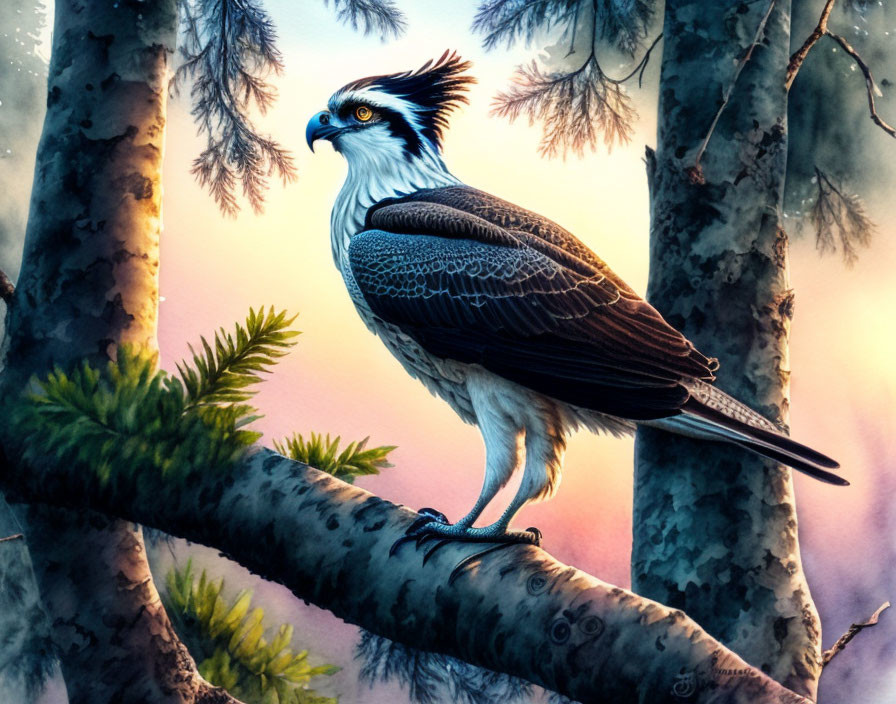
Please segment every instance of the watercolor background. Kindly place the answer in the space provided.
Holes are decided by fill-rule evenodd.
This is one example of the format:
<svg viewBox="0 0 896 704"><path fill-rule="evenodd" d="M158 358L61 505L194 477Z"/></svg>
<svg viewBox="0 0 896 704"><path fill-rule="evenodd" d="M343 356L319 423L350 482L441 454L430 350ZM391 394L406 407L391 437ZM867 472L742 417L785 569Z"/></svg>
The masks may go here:
<svg viewBox="0 0 896 704"><path fill-rule="evenodd" d="M268 440L294 432L321 431L396 446L393 468L357 483L384 498L413 507L434 504L454 519L465 513L479 492L484 454L479 434L407 375L357 318L329 252L329 211L346 169L342 158L323 142L312 155L304 144L304 125L338 86L364 75L411 69L451 47L472 61L479 84L470 92L470 105L454 115L445 142L445 161L460 179L552 218L578 235L640 293L646 287L649 226L643 148L655 143L656 57L635 97L641 113L630 145L575 158L547 161L536 155L540 129L488 116L492 97L530 52L521 48L484 53L469 27L476 3L402 2L410 23L405 37L385 44L339 25L324 3L267 0L266 5L278 28L287 69L277 83L282 97L262 125L294 153L300 176L296 184L272 187L264 215L225 220L189 175L190 162L201 150L185 97L171 101L164 173L164 236L162 242L160 344L166 369L187 354L186 344L244 317L249 305L271 304L299 313L300 343L263 387L256 400L266 417L257 424ZM836 257L819 257L809 236L794 240L791 252L797 311L792 330L792 435L839 459L852 487L840 490L796 475L803 557L824 624L826 648L854 621L867 617L883 601L896 598L896 360L896 218L887 200L895 182L892 178L864 196L880 228L871 250L850 270ZM618 585L627 586L631 531L632 441L581 434L571 439L563 482L555 500L524 510L516 522L542 528L545 548L560 559ZM273 619L291 620L317 659L345 666L324 690L340 695L343 704L407 701L396 685L359 685L352 650L357 630L234 567L226 570L230 587L252 586ZM888 613L880 626L861 635L822 678L823 701L896 702L896 613ZM895 149L884 133L869 130L869 149ZM220 573L214 551L201 551L200 563Z"/></svg>

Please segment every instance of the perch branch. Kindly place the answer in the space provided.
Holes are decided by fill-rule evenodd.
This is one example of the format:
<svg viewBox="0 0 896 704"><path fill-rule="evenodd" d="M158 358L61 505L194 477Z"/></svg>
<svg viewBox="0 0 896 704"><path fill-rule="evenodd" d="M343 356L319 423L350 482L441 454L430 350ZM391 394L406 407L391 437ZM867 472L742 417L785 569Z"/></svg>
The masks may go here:
<svg viewBox="0 0 896 704"><path fill-rule="evenodd" d="M854 623L849 628L836 642L832 647L824 652L822 658L822 667L827 666L834 657L846 647L846 646L858 633L866 628L876 625L882 612L891 606L888 600L878 608L867 621L860 623Z"/></svg>
<svg viewBox="0 0 896 704"><path fill-rule="evenodd" d="M827 0L821 14L817 25L798 50L791 55L788 65L786 77L785 88L789 91L802 64L809 52L827 31L827 23L836 0Z"/></svg>
<svg viewBox="0 0 896 704"><path fill-rule="evenodd" d="M11 303L15 289L14 285L4 271L0 270L0 298L8 305Z"/></svg>
<svg viewBox="0 0 896 704"><path fill-rule="evenodd" d="M22 539L24 536L20 533L12 535L0 539L0 543Z"/></svg>
<svg viewBox="0 0 896 704"><path fill-rule="evenodd" d="M144 475L136 482L99 480L82 466L13 462L0 467L0 478L13 499L95 509L213 547L267 579L287 586L298 596L372 632L419 649L441 652L483 667L521 677L578 701L650 701L659 704L686 700L698 704L772 703L809 704L717 642L683 613L608 584L557 561L538 547L519 545L486 556L469 566L452 585L448 577L458 561L481 547L450 543L423 565L423 552L410 543L390 558L389 548L418 514L260 447L228 473L216 467L178 482Z"/></svg>
<svg viewBox="0 0 896 704"><path fill-rule="evenodd" d="M733 76L725 91L723 98L705 137L698 148L694 160L694 164L686 170L692 183L706 183L702 168L701 161L707 147L721 116L727 107L741 73L743 69L752 57L754 49L758 46L764 34L769 19L776 4L776 0L770 0L768 7L759 24L757 30L751 43L738 62Z"/></svg>

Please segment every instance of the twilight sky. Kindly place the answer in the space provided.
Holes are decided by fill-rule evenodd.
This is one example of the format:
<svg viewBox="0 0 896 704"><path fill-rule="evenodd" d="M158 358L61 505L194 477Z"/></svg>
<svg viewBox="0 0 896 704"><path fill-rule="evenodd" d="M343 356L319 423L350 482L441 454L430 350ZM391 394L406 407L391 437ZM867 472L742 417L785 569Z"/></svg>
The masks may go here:
<svg viewBox="0 0 896 704"><path fill-rule="evenodd" d="M484 454L479 434L407 375L357 317L329 254L329 211L346 171L342 158L323 142L312 155L304 144L304 124L340 85L365 75L411 69L451 48L472 61L479 83L470 93L470 105L453 116L445 145L445 161L460 179L552 218L578 235L639 292L646 287L648 226L647 192L642 159L644 144L655 144L655 61L638 96L641 115L632 144L578 158L544 161L536 153L540 130L488 116L491 98L528 54L523 50L484 53L469 28L475 3L405 2L410 27L404 38L385 44L337 24L324 4L280 1L266 3L279 29L287 69L279 84L281 98L263 125L293 151L300 174L297 184L272 188L264 216L244 212L236 221L223 220L187 172L200 147L183 99L171 103L166 163L161 285L161 343L165 365L185 354L185 343L242 317L249 305L272 304L299 313L300 342L256 397L265 419L258 423L268 438L315 430L399 446L392 457L397 467L358 483L381 496L414 507L434 504L453 519L465 513L479 492ZM850 271L835 257L819 258L810 237L797 240L791 250L797 309L792 331L792 436L839 459L852 487L840 490L796 475L804 559L824 620L826 647L850 625L896 595L892 566L886 590L883 572L896 556L892 516L895 480L885 489L876 478L896 465L896 372L891 355L896 346L896 228L882 192L868 194L873 215L881 225L873 249ZM545 534L544 547L557 557L613 583L627 586L631 530L632 441L580 434L571 440L562 484L555 500L522 511L518 525L538 525ZM346 665L354 630L312 609L298 609L316 643L312 649ZM896 637L896 616L890 614L882 626L863 635L827 678L849 671L848 657L883 664L884 643ZM352 666L336 683L344 702L395 700L393 687L358 694ZM274 587L264 590L289 610L295 599ZM896 149L885 135L867 130L882 149ZM848 683L852 690L879 680L866 674ZM868 701L896 702L896 690ZM889 531L879 529L883 511L890 512Z"/></svg>
<svg viewBox="0 0 896 704"><path fill-rule="evenodd" d="M304 125L338 86L365 75L411 69L451 48L472 61L479 83L470 93L471 104L454 115L445 142L445 161L460 179L552 218L578 235L640 293L646 287L648 226L647 191L642 159L644 144L655 144L655 101L658 55L647 73L644 90L636 94L641 114L631 145L580 157L545 162L536 153L540 130L488 116L491 98L529 53L523 49L484 53L469 28L476 2L401 1L410 22L404 38L384 44L339 25L323 3L266 0L279 32L287 70L277 82L281 97L262 125L294 153L300 176L296 184L272 187L264 216L245 211L235 220L225 220L187 172L200 148L184 97L170 103L164 178L164 235L162 243L160 343L165 367L186 355L186 344L244 317L250 305L270 304L299 313L300 342L261 389L256 402L266 417L257 424L269 441L295 431L324 431L354 439L370 435L373 444L396 444L395 467L358 484L388 499L414 507L434 505L454 520L467 511L479 491L484 455L479 433L408 376L357 318L329 252L329 212L346 170L342 158L323 142L312 155L304 144ZM792 327L792 436L838 459L853 486L841 490L796 475L803 554L812 588L824 618L825 646L887 599L896 601L896 439L896 315L896 216L885 204L894 180L865 195L880 229L873 246L850 271L835 257L819 258L809 237L794 241L791 254L797 313ZM538 525L545 534L544 547L558 558L619 586L629 586L628 562L631 538L632 441L578 434L570 443L563 482L555 500L522 511L516 525ZM268 612L294 620L315 654L347 668L332 684L344 703L405 701L392 687L358 688L350 656L355 630L327 614L302 605L280 587L255 584ZM889 613L879 627L861 635L822 679L831 703L848 686L855 700L896 704L896 676L881 669L887 660L896 661L896 613ZM875 149L896 149L881 133L867 130ZM248 575L232 583L256 584Z"/></svg>

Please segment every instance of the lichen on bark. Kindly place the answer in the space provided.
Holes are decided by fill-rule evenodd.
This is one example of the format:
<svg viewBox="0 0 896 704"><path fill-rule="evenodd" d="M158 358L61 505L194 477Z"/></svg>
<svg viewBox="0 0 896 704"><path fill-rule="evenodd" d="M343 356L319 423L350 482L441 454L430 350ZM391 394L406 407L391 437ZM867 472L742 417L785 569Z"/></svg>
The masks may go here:
<svg viewBox="0 0 896 704"><path fill-rule="evenodd" d="M704 353L720 359L717 385L786 429L789 406L788 336L793 307L787 260L787 238L780 224L786 161L786 92L783 84L789 56L789 2L774 2L765 30L737 82L702 159L704 183L695 183L687 172L734 73L736 63L750 45L769 3L703 3L690 0L666 2L658 143L651 169L651 262L648 296L652 303ZM794 691L814 698L820 667L820 625L800 563L793 489L789 469L744 451L643 429L636 439L632 581L636 592L683 610L742 657Z"/></svg>

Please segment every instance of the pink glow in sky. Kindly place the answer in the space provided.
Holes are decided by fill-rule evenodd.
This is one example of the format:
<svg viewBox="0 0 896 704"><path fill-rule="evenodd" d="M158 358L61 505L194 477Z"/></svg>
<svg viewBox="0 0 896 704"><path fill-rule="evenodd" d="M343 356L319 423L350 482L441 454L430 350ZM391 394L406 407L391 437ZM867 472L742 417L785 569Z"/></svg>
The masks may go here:
<svg viewBox="0 0 896 704"><path fill-rule="evenodd" d="M313 156L304 145L304 125L338 86L363 75L413 68L451 46L471 60L480 82L470 94L471 104L453 117L445 146L446 163L462 180L554 219L577 234L642 294L647 276L648 210L642 148L655 142L655 88L640 93L641 116L631 145L567 160L546 161L536 156L539 130L488 116L491 99L524 55L519 52L484 54L468 29L473 6L446 13L438 2L406 3L411 27L406 38L385 45L337 25L323 5L282 1L268 6L279 27L288 70L278 84L282 98L263 125L294 152L301 179L287 188L272 187L265 215L224 220L187 172L201 146L183 100L171 103L166 159L161 281L161 345L165 367L186 355L186 344L244 317L250 305L272 305L299 313L300 341L255 399L266 416L258 425L268 440L294 432L321 431L398 447L393 456L395 468L357 483L385 498L414 507L434 505L454 519L465 513L479 492L484 453L477 429L463 424L447 406L410 378L359 321L329 254L329 212L345 171L341 157L322 143ZM834 257L820 258L808 238L795 241L790 255L797 310L792 330L792 433L795 438L839 459L852 487L840 490L796 475L803 552L813 590L823 610L846 590L860 595L853 611L828 617L825 645L887 598L896 600L896 583L884 594L872 579L883 556L896 557L896 547L872 523L894 509L893 480L884 499L879 477L896 465L896 314L896 223L880 194L872 195L871 212L881 225L872 249L850 270ZM610 582L627 587L631 528L632 441L580 434L571 440L563 482L555 500L522 511L518 526L538 525L545 534L544 547L557 557ZM347 658L346 631L340 630L327 647L328 616L305 614L319 651ZM862 642L867 654L894 637L896 616ZM376 700L376 693L359 698L348 676L341 682L344 703ZM273 586L265 592L290 602Z"/></svg>

